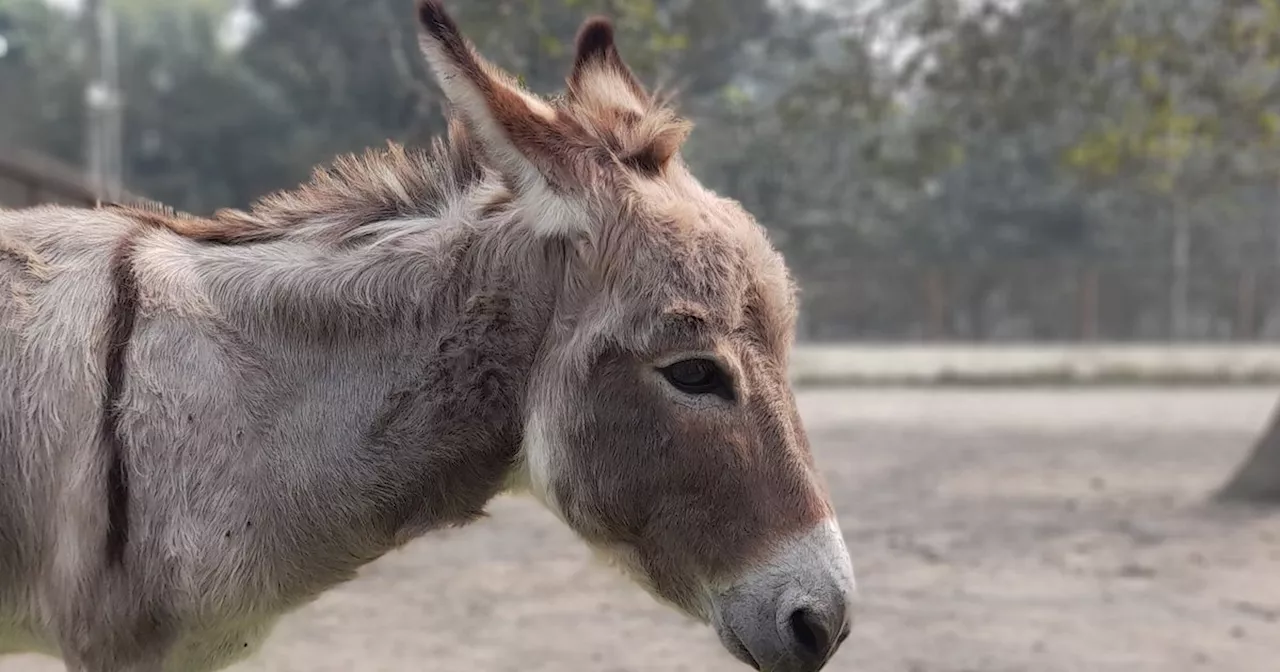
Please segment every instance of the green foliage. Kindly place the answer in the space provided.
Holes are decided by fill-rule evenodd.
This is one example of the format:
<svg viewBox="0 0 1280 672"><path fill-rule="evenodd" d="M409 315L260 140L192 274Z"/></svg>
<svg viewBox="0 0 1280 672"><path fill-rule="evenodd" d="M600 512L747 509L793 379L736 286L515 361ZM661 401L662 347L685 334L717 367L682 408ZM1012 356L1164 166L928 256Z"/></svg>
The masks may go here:
<svg viewBox="0 0 1280 672"><path fill-rule="evenodd" d="M0 115L0 147L7 145L30 144L62 159L76 159L80 152L83 112L81 104L84 79L81 73L82 55L78 49L67 47L76 44L76 27L58 12L40 0L0 0L0 11L6 16L8 24L9 55L0 61L0 98L5 101L4 113Z"/></svg>
<svg viewBox="0 0 1280 672"><path fill-rule="evenodd" d="M1105 80L1112 98L1124 103L1117 117L1101 119L1063 154L1068 165L1084 174L1110 179L1124 172L1139 173L1148 185L1167 193L1179 189L1186 163L1197 156L1241 179L1280 173L1280 161L1241 164L1233 159L1244 153L1273 157L1280 144L1274 121L1280 101L1280 4L1273 0L1216 3L1208 12L1192 12L1185 3L1169 2L1162 11L1132 12L1130 7L1111 3L1094 10L1104 12L1102 19L1123 29L1100 40L1100 63L1118 73ZM1243 169L1254 174L1235 175Z"/></svg>
<svg viewBox="0 0 1280 672"><path fill-rule="evenodd" d="M575 31L588 14L612 17L624 55L645 80L678 91L677 105L698 123L684 154L707 184L745 202L807 273L851 265L850 257L945 259L1046 258L1085 254L1148 255L1162 248L1160 222L1148 213L1178 206L1213 224L1195 254L1226 255L1273 248L1267 217L1280 165L1280 0L1173 0L1143 4L1121 0L1037 0L979 4L958 0L882 3L878 11L844 12L851 5L739 0L470 0L453 4L460 21L482 51L538 92L562 89ZM218 37L236 0L109 0L119 15L126 116L126 181L132 189L195 212L246 203L268 191L292 185L335 155L394 140L420 144L442 130L441 97L418 56L412 14L405 0L250 1L258 26L244 46L230 51ZM0 142L23 142L77 162L81 147L84 60L77 47L79 25L39 0L0 0L18 34L21 58L0 59L0 85L6 100L24 101L0 116Z"/></svg>

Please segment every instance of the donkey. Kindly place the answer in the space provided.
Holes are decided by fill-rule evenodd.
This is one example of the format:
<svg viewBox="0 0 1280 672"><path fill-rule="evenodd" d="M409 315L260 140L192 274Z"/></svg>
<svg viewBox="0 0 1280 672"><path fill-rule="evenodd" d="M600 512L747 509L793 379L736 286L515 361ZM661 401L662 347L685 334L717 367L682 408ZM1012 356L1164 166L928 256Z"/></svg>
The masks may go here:
<svg viewBox="0 0 1280 672"><path fill-rule="evenodd" d="M302 186L265 197L249 209L198 217L155 208L110 204L88 209L47 206L0 213L0 434L0 651L37 651L61 658L71 672L211 672L252 654L278 618L355 575L360 567L434 529L469 523L502 491L529 494L656 599L714 628L726 649L746 664L772 672L811 672L823 668L849 632L854 572L824 482L815 466L786 376L795 316L794 286L782 259L746 211L698 184L677 154L691 127L638 81L620 56L607 19L583 23L565 93L551 100L533 95L479 55L438 0L417 4L421 49L449 104L449 130L423 151L390 146L339 159Z"/></svg>

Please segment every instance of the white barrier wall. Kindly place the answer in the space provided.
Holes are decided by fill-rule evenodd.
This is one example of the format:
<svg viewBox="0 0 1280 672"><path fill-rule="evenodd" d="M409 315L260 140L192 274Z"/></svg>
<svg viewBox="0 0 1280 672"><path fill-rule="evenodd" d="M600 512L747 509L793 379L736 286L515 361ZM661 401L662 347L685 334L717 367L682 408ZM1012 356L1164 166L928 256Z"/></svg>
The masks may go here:
<svg viewBox="0 0 1280 672"><path fill-rule="evenodd" d="M928 344L799 344L792 356L792 375L798 384L881 384L1116 383L1280 383L1280 344L1214 344L1210 345L1136 344Z"/></svg>

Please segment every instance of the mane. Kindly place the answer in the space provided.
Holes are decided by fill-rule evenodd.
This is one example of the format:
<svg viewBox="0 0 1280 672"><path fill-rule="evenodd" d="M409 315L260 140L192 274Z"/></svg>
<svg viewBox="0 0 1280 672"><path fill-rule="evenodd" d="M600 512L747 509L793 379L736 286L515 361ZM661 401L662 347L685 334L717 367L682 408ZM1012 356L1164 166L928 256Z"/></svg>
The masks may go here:
<svg viewBox="0 0 1280 672"><path fill-rule="evenodd" d="M97 204L100 208L117 211L121 211L133 218L147 221L149 223L157 223L170 219L182 219L191 220L200 218L192 214L181 211L161 202L145 198L138 197L123 201L115 201Z"/></svg>
<svg viewBox="0 0 1280 672"><path fill-rule="evenodd" d="M480 157L463 126L451 120L445 138L435 137L428 149L410 148L388 141L387 146L339 156L330 164L315 169L309 182L292 189L282 190L262 197L247 210L221 209L208 218L185 213L158 202L142 200L128 203L111 203L103 206L120 212L136 220L200 241L234 244L271 240L301 234L340 240L363 226L392 219L439 216L445 205L478 184L485 176Z"/></svg>

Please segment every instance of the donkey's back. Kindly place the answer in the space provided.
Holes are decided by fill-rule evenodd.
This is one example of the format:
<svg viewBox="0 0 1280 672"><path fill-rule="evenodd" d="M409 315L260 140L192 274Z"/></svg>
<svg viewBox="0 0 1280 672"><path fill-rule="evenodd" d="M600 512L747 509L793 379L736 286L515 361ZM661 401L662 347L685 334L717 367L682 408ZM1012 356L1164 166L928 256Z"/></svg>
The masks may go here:
<svg viewBox="0 0 1280 672"><path fill-rule="evenodd" d="M109 378L104 359L109 348L107 326L112 309L112 264L131 221L110 211L46 206L22 210L0 210L0 381L0 508L0 651L29 649L50 650L55 646L35 635L69 597L91 581L104 557L109 524L107 505L110 457L102 442L103 405Z"/></svg>
<svg viewBox="0 0 1280 672"><path fill-rule="evenodd" d="M333 335L307 340L245 332L227 311L253 302L237 298L256 287L244 267L271 262L295 271L292 260L322 254L308 243L235 248L203 244L134 208L42 208L0 212L0 535L0 652L40 651L61 657L72 672L197 671L219 669L255 651L276 620L393 547L399 528L382 524L394 516L419 510L385 502L388 491L420 492L399 467L420 453L359 451L399 378L396 355L406 339L360 331L351 343ZM237 279L242 294L212 299L220 277Z"/></svg>

